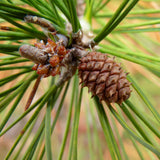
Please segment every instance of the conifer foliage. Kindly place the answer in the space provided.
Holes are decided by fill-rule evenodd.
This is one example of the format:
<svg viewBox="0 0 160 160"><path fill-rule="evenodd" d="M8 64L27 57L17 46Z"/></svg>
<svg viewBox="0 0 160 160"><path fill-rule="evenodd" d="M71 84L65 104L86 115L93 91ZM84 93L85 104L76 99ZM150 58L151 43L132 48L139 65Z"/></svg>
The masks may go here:
<svg viewBox="0 0 160 160"><path fill-rule="evenodd" d="M106 159L118 160L139 159L160 159L160 147L159 143L160 135L160 116L159 112L160 106L159 95L160 61L159 24L160 10L159 12L160 2L155 0L122 0L124 1L113 0L0 0L0 7L0 118L0 151L2 151L2 159L23 160L36 159L40 160L45 159L49 160L56 159L74 160L81 159L101 160Z"/></svg>

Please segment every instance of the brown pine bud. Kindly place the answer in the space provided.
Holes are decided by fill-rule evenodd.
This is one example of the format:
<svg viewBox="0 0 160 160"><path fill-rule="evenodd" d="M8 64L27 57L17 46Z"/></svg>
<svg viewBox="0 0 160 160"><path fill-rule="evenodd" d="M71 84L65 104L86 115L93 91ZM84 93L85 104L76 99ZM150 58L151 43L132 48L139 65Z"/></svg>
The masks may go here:
<svg viewBox="0 0 160 160"><path fill-rule="evenodd" d="M48 58L47 54L44 53L44 51L32 46L28 45L22 45L19 50L20 53L22 57L24 57L33 61L33 62L38 63L45 64Z"/></svg>
<svg viewBox="0 0 160 160"><path fill-rule="evenodd" d="M79 72L79 76L81 80L81 84L82 83L89 88L89 92L92 92L93 96L97 95L101 101L103 100L108 103L112 103L112 102L120 104L124 101L128 99L130 96L131 91L130 88L130 84L128 80L126 78L126 74L118 63L115 62L113 58L109 58L106 54L103 54L99 52L91 52L86 56L82 58L81 57L80 63L78 68Z"/></svg>
<svg viewBox="0 0 160 160"><path fill-rule="evenodd" d="M37 24L45 28L48 28L49 31L54 32L55 30L55 29L51 23L52 22L50 22L47 20L43 18L35 16L30 15L26 15L28 16L24 16L26 17L24 18L26 22L31 23Z"/></svg>

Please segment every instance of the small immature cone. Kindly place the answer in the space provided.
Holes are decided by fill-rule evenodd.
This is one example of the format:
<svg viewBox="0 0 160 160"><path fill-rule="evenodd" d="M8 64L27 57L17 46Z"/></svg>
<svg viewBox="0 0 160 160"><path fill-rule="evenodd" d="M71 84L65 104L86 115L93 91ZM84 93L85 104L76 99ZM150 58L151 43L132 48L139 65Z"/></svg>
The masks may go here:
<svg viewBox="0 0 160 160"><path fill-rule="evenodd" d="M81 80L81 84L82 83L89 88L89 92L92 92L93 96L97 95L101 101L103 100L108 103L112 103L112 102L120 104L124 101L128 99L130 96L131 91L130 88L130 84L128 80L126 78L126 74L118 63L115 62L113 58L109 58L106 54L103 54L99 52L91 52L86 56L82 58L81 57L80 63L78 68L79 72L79 76Z"/></svg>
<svg viewBox="0 0 160 160"><path fill-rule="evenodd" d="M19 51L22 57L24 57L31 60L32 61L38 64L39 63L44 64L46 63L48 58L47 54L43 53L45 52L35 47L28 45L22 45L19 49Z"/></svg>

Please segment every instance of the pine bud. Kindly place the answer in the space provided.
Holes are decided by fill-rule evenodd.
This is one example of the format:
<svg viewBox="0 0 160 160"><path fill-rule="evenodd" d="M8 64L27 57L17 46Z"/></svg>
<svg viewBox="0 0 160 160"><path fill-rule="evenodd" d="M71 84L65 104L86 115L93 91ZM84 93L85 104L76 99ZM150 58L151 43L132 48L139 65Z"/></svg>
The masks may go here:
<svg viewBox="0 0 160 160"><path fill-rule="evenodd" d="M35 47L28 45L22 45L19 50L20 53L22 57L24 57L31 60L36 63L38 63L45 64L47 60L48 57L47 54L43 53L45 52Z"/></svg>

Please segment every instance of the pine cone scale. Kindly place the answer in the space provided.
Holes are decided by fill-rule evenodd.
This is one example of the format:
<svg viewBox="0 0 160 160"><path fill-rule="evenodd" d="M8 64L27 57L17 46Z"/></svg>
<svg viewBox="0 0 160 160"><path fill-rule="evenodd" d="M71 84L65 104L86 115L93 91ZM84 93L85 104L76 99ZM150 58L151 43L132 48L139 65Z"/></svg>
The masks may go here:
<svg viewBox="0 0 160 160"><path fill-rule="evenodd" d="M87 68L88 70L92 70L94 68L95 62L93 61L87 63Z"/></svg>
<svg viewBox="0 0 160 160"><path fill-rule="evenodd" d="M106 80L109 76L109 72L107 72L103 73L99 74L99 75L96 81L97 84L101 83L106 81Z"/></svg>
<svg viewBox="0 0 160 160"><path fill-rule="evenodd" d="M119 75L110 75L107 80L106 82L106 86L109 86L114 84L117 83L118 79L119 79Z"/></svg>
<svg viewBox="0 0 160 160"><path fill-rule="evenodd" d="M101 84L96 85L95 94L97 95L103 92L105 88L105 83L101 83Z"/></svg>
<svg viewBox="0 0 160 160"><path fill-rule="evenodd" d="M84 73L83 71L82 79L83 81L87 81L88 77L90 73L91 72L86 71Z"/></svg>
<svg viewBox="0 0 160 160"><path fill-rule="evenodd" d="M88 80L89 82L96 81L97 77L98 79L99 72L97 71L93 71L92 73L91 71L88 77Z"/></svg>
<svg viewBox="0 0 160 160"><path fill-rule="evenodd" d="M111 63L106 62L103 67L101 71L103 74L103 72L107 72L111 71L113 64Z"/></svg>

